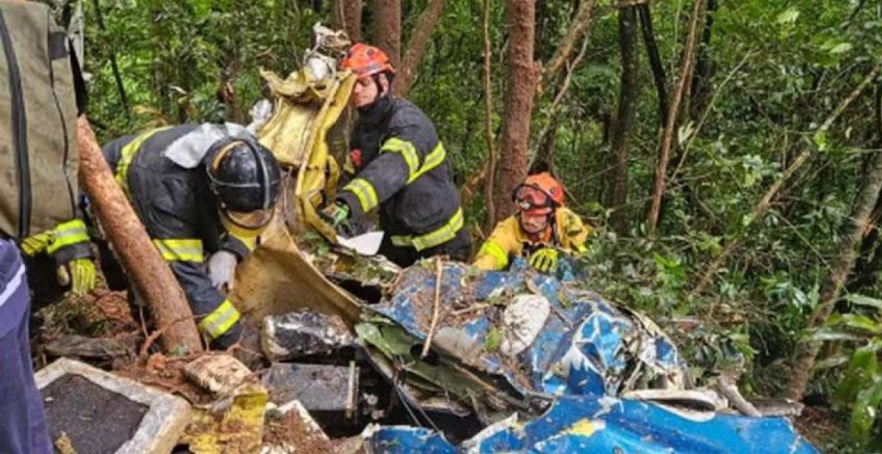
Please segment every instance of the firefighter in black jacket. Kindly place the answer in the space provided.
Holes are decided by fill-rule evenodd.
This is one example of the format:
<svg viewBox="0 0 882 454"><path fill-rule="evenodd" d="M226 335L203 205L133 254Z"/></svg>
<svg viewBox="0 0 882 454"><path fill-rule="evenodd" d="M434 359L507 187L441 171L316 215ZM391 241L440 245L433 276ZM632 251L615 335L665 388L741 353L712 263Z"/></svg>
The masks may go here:
<svg viewBox="0 0 882 454"><path fill-rule="evenodd" d="M104 154L123 189L161 254L170 264L187 297L200 331L215 347L226 348L241 340L247 348L257 348L257 334L239 322L240 314L222 290L232 284L235 267L256 246L256 237L271 220L280 185L280 169L271 152L257 143L256 139L241 126L232 124L201 124L176 126L151 130L135 136L126 136L104 146ZM206 264L203 251L212 253Z"/></svg>
<svg viewBox="0 0 882 454"><path fill-rule="evenodd" d="M456 260L466 260L470 252L469 239L463 227L463 217L458 192L453 182L452 171L446 159L446 153L433 124L418 107L406 100L391 96L390 87L395 71L387 55L376 47L358 43L351 47L342 61L342 67L353 71L358 78L351 97L351 105L358 110L359 116L353 132L349 159L344 168L352 178L341 190L334 203L323 211L335 226L352 217L356 219L380 206L380 228L386 232L379 252L400 266L408 266L420 258L438 255L447 255Z"/></svg>

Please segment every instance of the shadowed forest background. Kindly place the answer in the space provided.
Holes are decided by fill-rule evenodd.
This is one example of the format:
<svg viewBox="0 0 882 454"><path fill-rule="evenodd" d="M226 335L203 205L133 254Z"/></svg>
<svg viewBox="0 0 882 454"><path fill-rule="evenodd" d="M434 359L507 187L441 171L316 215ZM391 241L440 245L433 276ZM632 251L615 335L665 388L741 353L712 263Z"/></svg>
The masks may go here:
<svg viewBox="0 0 882 454"><path fill-rule="evenodd" d="M380 45L397 63L396 91L414 101L435 122L462 191L469 231L477 245L497 221L511 213L510 192L529 170L549 169L563 180L568 192L567 204L597 227L586 262L591 276L583 285L627 306L646 312L674 337L698 376L709 380L720 370L744 368L740 386L749 394L801 398L810 408L834 406L823 424L805 432L825 451L849 452L882 443L877 415L882 397L882 373L877 360L882 341L879 232L882 179L882 5L864 0L635 0L414 0L275 0L231 1L89 0L82 3L85 20L85 61L90 99L89 116L102 142L157 124L212 121L249 122L248 110L261 96L260 67L286 75L301 62L316 22L347 30L351 38ZM68 1L59 13L70 17L77 7Z"/></svg>

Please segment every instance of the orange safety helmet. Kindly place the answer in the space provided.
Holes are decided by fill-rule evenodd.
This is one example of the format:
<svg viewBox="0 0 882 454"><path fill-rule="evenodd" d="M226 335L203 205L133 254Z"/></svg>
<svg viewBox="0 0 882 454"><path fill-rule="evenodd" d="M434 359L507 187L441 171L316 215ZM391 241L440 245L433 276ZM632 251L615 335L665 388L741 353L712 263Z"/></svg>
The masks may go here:
<svg viewBox="0 0 882 454"><path fill-rule="evenodd" d="M517 186L513 194L513 198L519 210L529 215L547 215L553 212L555 209L564 205L564 189L560 182L547 172L543 172L538 174L530 175L521 184Z"/></svg>
<svg viewBox="0 0 882 454"><path fill-rule="evenodd" d="M364 79L384 72L388 72L394 75L396 72L387 54L380 49L376 47L362 43L355 43L347 52L343 58L341 64L342 68L351 70L357 75L359 79Z"/></svg>

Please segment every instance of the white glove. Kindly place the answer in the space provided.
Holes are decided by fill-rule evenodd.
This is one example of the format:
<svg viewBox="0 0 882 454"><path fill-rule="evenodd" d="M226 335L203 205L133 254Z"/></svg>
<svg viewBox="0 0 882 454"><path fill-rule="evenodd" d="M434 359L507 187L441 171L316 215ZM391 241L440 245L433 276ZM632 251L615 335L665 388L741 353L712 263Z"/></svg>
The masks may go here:
<svg viewBox="0 0 882 454"><path fill-rule="evenodd" d="M237 263L237 259L235 255L228 251L222 250L212 254L207 263L207 272L211 281L213 286L220 288L226 286L228 291L233 289L234 276Z"/></svg>

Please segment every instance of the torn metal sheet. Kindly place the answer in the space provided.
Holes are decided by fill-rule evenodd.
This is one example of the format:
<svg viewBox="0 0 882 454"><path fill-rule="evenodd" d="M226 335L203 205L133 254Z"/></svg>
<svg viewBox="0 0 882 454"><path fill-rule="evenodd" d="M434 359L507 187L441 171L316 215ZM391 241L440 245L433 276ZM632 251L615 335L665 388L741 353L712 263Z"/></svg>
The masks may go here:
<svg viewBox="0 0 882 454"><path fill-rule="evenodd" d="M357 402L359 368L352 364L348 366L339 366L315 364L283 363L274 363L263 378L263 383L270 388L272 401L281 406L285 405L292 401L299 401L308 411L323 411L350 412L355 411Z"/></svg>
<svg viewBox="0 0 882 454"><path fill-rule="evenodd" d="M271 361L280 361L293 359L316 354L330 354L337 350L351 345L353 341L352 335L345 323L339 316L323 314L309 310L303 310L280 315L264 317L261 327L261 349Z"/></svg>
<svg viewBox="0 0 882 454"><path fill-rule="evenodd" d="M595 294L577 289L554 278L522 269L505 272L479 272L466 265L447 262L443 270L439 302L441 306L437 332L454 340L453 344L473 353L456 358L486 374L501 375L522 394L536 393L557 395L574 394L616 395L632 386L683 389L685 382L686 368L675 347L658 328L646 329L649 319L638 319ZM419 343L426 339L434 302L435 271L419 265L404 270L394 295L369 308L400 326ZM537 304L533 314L544 319L540 329L526 327L526 321L507 313L506 307L519 296L536 295L548 300L549 308ZM519 324L528 335L529 345L522 339L516 344L512 344L511 323ZM450 349L447 341L436 347L441 354ZM474 353L474 345L482 346L480 356ZM472 342L462 339L464 333Z"/></svg>
<svg viewBox="0 0 882 454"><path fill-rule="evenodd" d="M626 454L639 453L733 453L781 453L804 454L817 452L804 438L798 435L787 419L778 417L756 418L708 413L698 416L675 412L655 404L603 396L561 396L546 413L531 421L519 423L516 418L511 418L489 427L459 447L453 446L434 432L420 428L391 426L378 428L364 434L367 446L385 448L389 450L373 452L463 452L482 454L499 452L578 453L610 452Z"/></svg>

